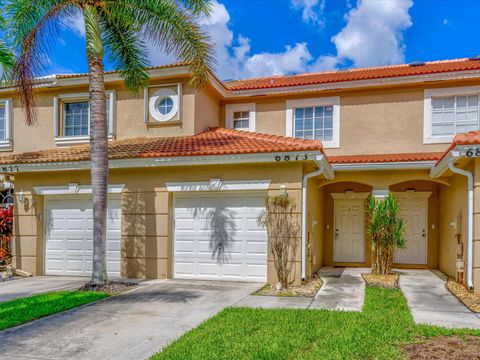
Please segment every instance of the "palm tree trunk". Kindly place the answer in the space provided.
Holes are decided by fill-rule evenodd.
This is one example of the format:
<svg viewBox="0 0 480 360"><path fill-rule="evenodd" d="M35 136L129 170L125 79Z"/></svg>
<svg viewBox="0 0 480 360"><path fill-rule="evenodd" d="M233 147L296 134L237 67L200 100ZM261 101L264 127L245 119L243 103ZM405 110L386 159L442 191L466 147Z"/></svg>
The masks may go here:
<svg viewBox="0 0 480 360"><path fill-rule="evenodd" d="M102 285L108 281L106 266L106 237L108 182L108 127L106 113L105 86L104 81L103 47L97 13L94 8L86 7L84 13L86 28L87 54L89 73L90 131L90 147L93 208L93 265L90 285Z"/></svg>

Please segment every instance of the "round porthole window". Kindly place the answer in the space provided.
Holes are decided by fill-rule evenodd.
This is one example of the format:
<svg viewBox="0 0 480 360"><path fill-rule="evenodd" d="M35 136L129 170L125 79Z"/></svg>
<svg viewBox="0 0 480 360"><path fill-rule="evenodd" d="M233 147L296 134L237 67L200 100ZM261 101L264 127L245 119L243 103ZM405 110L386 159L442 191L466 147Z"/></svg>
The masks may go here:
<svg viewBox="0 0 480 360"><path fill-rule="evenodd" d="M176 92L171 89L167 88L163 88L156 91L151 97L149 103L149 108L151 116L156 120L161 122L170 120L174 118L178 112L178 96Z"/></svg>

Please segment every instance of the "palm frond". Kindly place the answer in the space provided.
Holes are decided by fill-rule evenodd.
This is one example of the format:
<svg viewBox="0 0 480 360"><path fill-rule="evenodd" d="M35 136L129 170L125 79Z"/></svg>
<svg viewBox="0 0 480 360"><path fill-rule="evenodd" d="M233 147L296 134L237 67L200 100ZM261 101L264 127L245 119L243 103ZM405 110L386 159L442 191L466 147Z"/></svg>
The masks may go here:
<svg viewBox="0 0 480 360"><path fill-rule="evenodd" d="M211 12L211 4L210 0L183 0L183 2L186 8L192 11L192 14L197 15L203 14L208 16Z"/></svg>
<svg viewBox="0 0 480 360"><path fill-rule="evenodd" d="M1 80L9 80L11 77L13 68L14 68L16 60L16 58L13 52L4 41L0 41L0 67L2 71L1 78Z"/></svg>
<svg viewBox="0 0 480 360"><path fill-rule="evenodd" d="M48 54L61 24L61 17L76 9L77 0L39 0L35 1L25 0L11 0L6 7L6 16L11 25L11 28L16 30L10 32L13 45L19 48L20 55L13 69L13 79L23 105L27 124L34 124L37 118L35 97L33 92L35 77L40 76L45 68L49 63L49 59Z"/></svg>
<svg viewBox="0 0 480 360"><path fill-rule="evenodd" d="M119 0L107 2L111 12L126 18L134 18L139 32L142 38L168 53L174 55L179 59L190 64L192 76L192 84L198 85L207 79L212 70L213 56L213 49L207 35L203 33L196 22L196 16L190 12L180 7L177 1L173 0Z"/></svg>
<svg viewBox="0 0 480 360"><path fill-rule="evenodd" d="M139 38L134 24L129 17L122 17L115 13L108 13L100 11L100 21L102 29L104 44L107 50L107 56L124 79L126 88L134 92L147 85L148 77L146 70L149 64L145 43Z"/></svg>

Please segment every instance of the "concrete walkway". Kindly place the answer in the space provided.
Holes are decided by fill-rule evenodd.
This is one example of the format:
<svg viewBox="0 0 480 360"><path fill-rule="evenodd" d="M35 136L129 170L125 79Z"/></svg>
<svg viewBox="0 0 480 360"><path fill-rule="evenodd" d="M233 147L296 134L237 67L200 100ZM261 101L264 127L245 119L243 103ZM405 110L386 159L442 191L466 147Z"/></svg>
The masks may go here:
<svg viewBox="0 0 480 360"><path fill-rule="evenodd" d="M438 271L420 270L397 270L400 274L400 287L406 297L408 305L414 319L417 324L428 324L451 328L475 328L480 329L480 315L472 312L447 290L445 285L446 281L446 277Z"/></svg>
<svg viewBox="0 0 480 360"><path fill-rule="evenodd" d="M262 284L166 280L159 280L146 285L142 285L136 290L86 306L48 317L14 328L0 332L0 359L90 359L145 359L159 351L166 345L187 331L195 327L224 308L233 304L260 288Z"/></svg>
<svg viewBox="0 0 480 360"><path fill-rule="evenodd" d="M361 275L369 269L357 268L335 268L327 267L321 269L318 273L322 279L323 283L322 287L314 298L265 296L251 295L236 303L235 306L240 307L276 308L324 309L329 310L357 311L361 311L364 303L365 293L365 283Z"/></svg>
<svg viewBox="0 0 480 360"><path fill-rule="evenodd" d="M63 290L71 290L80 288L89 278L60 276L38 276L27 278L18 279L2 282L0 284L0 302L12 300L18 298L26 297L42 293Z"/></svg>

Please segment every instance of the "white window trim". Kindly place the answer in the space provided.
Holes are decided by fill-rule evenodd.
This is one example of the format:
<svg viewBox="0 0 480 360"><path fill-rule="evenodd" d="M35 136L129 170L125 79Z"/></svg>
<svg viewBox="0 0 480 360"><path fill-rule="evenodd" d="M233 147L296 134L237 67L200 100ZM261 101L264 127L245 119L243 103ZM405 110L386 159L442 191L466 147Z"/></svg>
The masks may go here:
<svg viewBox="0 0 480 360"><path fill-rule="evenodd" d="M220 179L210 179L209 181L199 182L167 182L166 185L167 191L172 192L183 192L206 191L234 191L257 190L268 190L270 185L270 180L255 180L233 181L223 181Z"/></svg>
<svg viewBox="0 0 480 360"><path fill-rule="evenodd" d="M13 107L13 99L0 99L0 105L5 106L5 116L6 120L5 124L6 138L5 140L0 140L0 151L9 151L13 150L12 136L11 131L12 127Z"/></svg>
<svg viewBox="0 0 480 360"><path fill-rule="evenodd" d="M459 87L435 89L428 89L424 90L424 131L423 144L429 144L450 143L453 139L455 135L441 136L432 136L432 129L433 113L432 102L432 98L439 97L474 95L480 95L480 86L470 86L466 87Z"/></svg>
<svg viewBox="0 0 480 360"><path fill-rule="evenodd" d="M87 195L92 194L92 185L80 185L76 183L70 183L66 185L54 186L39 186L33 187L34 193L38 195ZM108 194L121 194L126 184L109 184L108 187Z"/></svg>
<svg viewBox="0 0 480 360"><path fill-rule="evenodd" d="M256 103L242 103L240 104L226 104L226 128L234 129L234 112L247 111L249 112L249 126L248 130L246 129L239 129L247 131L254 132L256 131Z"/></svg>
<svg viewBox="0 0 480 360"><path fill-rule="evenodd" d="M150 123L149 119L150 113L149 104L150 100L149 95L149 89L156 88L164 88L176 86L177 88L177 112L176 117L174 116L172 121L182 121L182 113L183 93L182 82L177 82L179 83L175 83L156 85L151 85L144 88L144 121L146 124ZM158 120L154 122L162 123L163 122ZM164 121L167 123L169 121Z"/></svg>
<svg viewBox="0 0 480 360"><path fill-rule="evenodd" d="M89 93L75 93L71 94L61 94L54 97L54 132L55 142L57 146L67 146L79 144L84 144L90 142L90 135L82 136L62 136L63 130L60 133L59 124L59 108L61 100L70 100L77 99L80 101L88 101L89 97ZM116 117L116 109L115 105L116 101L116 90L109 90L105 92L108 100L110 109L108 121L109 131L108 138L112 140L114 133L114 120ZM89 124L90 122L90 112L89 114Z"/></svg>
<svg viewBox="0 0 480 360"><path fill-rule="evenodd" d="M294 137L294 109L304 107L329 106L333 106L333 120L332 141L322 141L324 148L340 148L340 97L323 97L321 98L313 98L293 100L287 100L286 105L286 136L290 137Z"/></svg>

